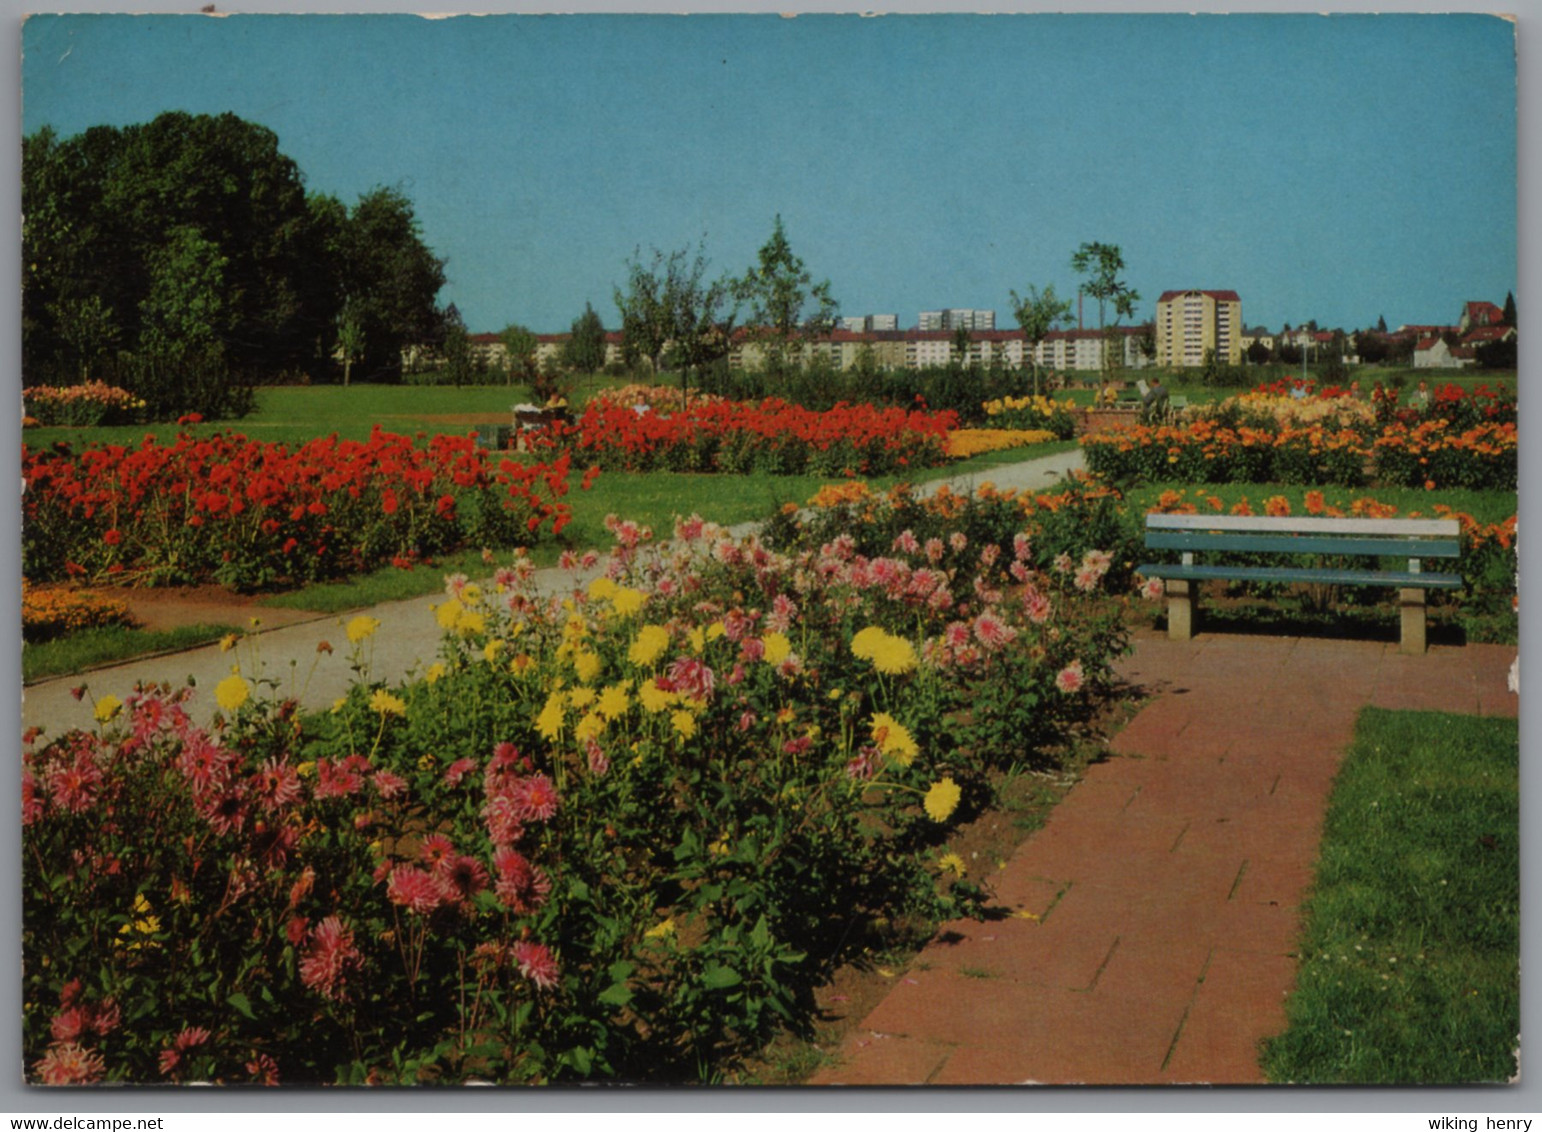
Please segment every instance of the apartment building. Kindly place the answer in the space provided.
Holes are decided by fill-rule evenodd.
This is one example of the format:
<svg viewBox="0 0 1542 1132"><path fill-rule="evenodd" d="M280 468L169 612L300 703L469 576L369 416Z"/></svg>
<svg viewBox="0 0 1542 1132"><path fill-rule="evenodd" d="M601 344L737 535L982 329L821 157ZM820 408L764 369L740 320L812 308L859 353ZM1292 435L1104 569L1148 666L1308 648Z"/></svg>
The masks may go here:
<svg viewBox="0 0 1542 1132"><path fill-rule="evenodd" d="M918 314L917 329L924 332L935 331L954 331L961 329L976 331L987 331L995 329L995 311L960 308L950 308L945 310L923 311Z"/></svg>
<svg viewBox="0 0 1542 1132"><path fill-rule="evenodd" d="M1207 352L1213 351L1216 360L1237 365L1242 359L1242 323L1240 298L1234 290L1196 290L1165 291L1158 300L1155 328L1157 365L1196 367L1203 365Z"/></svg>

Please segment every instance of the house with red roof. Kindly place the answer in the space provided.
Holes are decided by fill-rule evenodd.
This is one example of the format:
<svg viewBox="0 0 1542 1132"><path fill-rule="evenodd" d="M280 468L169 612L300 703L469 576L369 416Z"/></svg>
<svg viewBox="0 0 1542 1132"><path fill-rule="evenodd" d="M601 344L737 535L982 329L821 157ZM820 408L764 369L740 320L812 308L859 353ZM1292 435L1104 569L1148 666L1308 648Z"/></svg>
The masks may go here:
<svg viewBox="0 0 1542 1132"><path fill-rule="evenodd" d="M1477 328L1500 326L1504 323L1503 311L1493 303L1485 301L1468 301L1464 306L1457 330L1463 334Z"/></svg>

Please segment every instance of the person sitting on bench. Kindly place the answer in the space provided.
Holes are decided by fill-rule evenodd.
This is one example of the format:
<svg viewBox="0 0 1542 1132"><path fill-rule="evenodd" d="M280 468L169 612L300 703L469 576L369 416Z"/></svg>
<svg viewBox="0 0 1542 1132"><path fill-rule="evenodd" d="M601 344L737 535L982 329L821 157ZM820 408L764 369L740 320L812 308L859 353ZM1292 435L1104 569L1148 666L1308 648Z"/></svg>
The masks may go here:
<svg viewBox="0 0 1542 1132"><path fill-rule="evenodd" d="M1169 393L1158 376L1152 376L1151 385L1143 397L1142 408L1142 420L1146 422L1165 419L1169 406Z"/></svg>

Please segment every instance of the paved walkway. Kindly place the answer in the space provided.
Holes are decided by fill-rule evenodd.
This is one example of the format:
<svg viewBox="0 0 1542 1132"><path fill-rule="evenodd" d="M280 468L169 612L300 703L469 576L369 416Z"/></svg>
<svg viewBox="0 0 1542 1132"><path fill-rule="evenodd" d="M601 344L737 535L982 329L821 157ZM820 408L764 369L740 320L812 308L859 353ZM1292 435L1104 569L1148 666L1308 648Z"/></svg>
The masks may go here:
<svg viewBox="0 0 1542 1132"><path fill-rule="evenodd" d="M371 668L372 677L395 684L434 661L442 634L429 607L444 600L441 593L351 612L342 618L329 616L264 630L256 637L265 675L279 680L285 693L295 695L307 711L326 707L345 694L353 679L347 660L347 644L341 622L362 613L377 618L382 624L372 641ZM206 719L214 710L212 688L227 675L239 655L246 676L254 675L249 646L243 642L239 653L222 653L216 644L164 656L142 658L77 676L42 681L23 690L22 727L43 726L53 736L74 728L92 728L92 699L74 700L71 689L87 683L94 698L109 694L121 697L138 683L168 681L180 686L190 675L205 692L193 704L194 715ZM944 483L959 492L970 492L988 480L1001 490L1045 489L1084 463L1079 449L922 485L929 492ZM573 575L551 569L537 572L537 586L549 594L573 583ZM317 647L323 640L334 647L333 655L318 658ZM732 528L739 536L755 528L755 523Z"/></svg>
<svg viewBox="0 0 1542 1132"><path fill-rule="evenodd" d="M1331 783L1363 706L1515 716L1519 698L1506 688L1514 647L1435 647L1422 657L1400 655L1393 644L1205 634L1182 644L1144 633L1121 673L1156 696L1112 742L1109 759L1094 766L990 883L1010 919L949 924L851 1036L815 1084L915 1085L1263 1083L1256 1061L1257 1043L1285 1027L1283 1001L1293 985L1300 904L1311 878Z"/></svg>

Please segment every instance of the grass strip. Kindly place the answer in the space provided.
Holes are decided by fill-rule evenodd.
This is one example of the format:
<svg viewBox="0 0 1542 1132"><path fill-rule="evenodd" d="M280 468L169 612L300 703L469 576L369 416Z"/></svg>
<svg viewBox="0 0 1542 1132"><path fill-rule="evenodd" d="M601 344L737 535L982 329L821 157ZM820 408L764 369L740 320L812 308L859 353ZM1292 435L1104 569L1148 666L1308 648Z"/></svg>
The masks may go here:
<svg viewBox="0 0 1542 1132"><path fill-rule="evenodd" d="M218 640L234 629L233 625L200 624L167 630L146 630L114 625L91 627L58 639L24 644L22 652L23 683L30 683L47 678L81 672L87 669L159 652L192 648Z"/></svg>
<svg viewBox="0 0 1542 1132"><path fill-rule="evenodd" d="M1516 720L1366 709L1335 785L1327 815L1316 879L1307 907L1297 986L1287 1003L1288 1030L1265 1044L1262 1063L1269 1080L1279 1083L1385 1085L1503 1082L1515 1074L1519 1023L1519 854L1518 731Z"/></svg>

